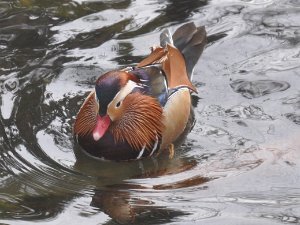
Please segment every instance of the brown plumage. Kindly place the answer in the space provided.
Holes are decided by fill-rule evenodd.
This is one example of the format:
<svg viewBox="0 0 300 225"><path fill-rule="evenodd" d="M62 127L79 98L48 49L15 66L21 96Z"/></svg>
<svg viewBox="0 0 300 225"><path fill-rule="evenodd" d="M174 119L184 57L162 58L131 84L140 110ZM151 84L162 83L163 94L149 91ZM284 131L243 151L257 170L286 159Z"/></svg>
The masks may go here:
<svg viewBox="0 0 300 225"><path fill-rule="evenodd" d="M95 99L95 93L93 90L88 96L84 102L77 115L74 126L74 134L81 135L87 135L92 132L96 124L96 118L98 111L98 106Z"/></svg>
<svg viewBox="0 0 300 225"><path fill-rule="evenodd" d="M156 137L160 139L164 128L163 121L163 111L158 101L152 97L144 95L140 93L134 93L127 96L123 103L123 111L124 113L121 118L112 123L111 131L114 136L116 142L122 142L127 141L134 150L141 150L146 144L146 149L151 149L153 144L151 144L156 142Z"/></svg>

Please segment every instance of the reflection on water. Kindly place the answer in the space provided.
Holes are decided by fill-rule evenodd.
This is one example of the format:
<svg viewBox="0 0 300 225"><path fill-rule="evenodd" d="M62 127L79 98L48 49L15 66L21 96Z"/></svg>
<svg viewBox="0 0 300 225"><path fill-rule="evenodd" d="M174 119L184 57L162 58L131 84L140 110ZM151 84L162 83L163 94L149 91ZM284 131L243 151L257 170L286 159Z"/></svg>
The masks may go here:
<svg viewBox="0 0 300 225"><path fill-rule="evenodd" d="M300 89L300 4L297 0L234 1L230 0L140 1L88 1L84 0L48 1L25 0L15 1L0 1L0 223L9 224L65 224L68 220L75 224L188 224L192 223L219 224L294 224L300 222L300 140ZM193 21L198 25L205 25L209 35L209 43L194 71L194 82L199 91L199 96L193 96L194 113L185 138L177 145L175 158L171 159L166 155L134 162L117 163L92 159L85 155L73 141L72 128L76 113L99 75L106 71L136 63L149 53L149 47L157 43L160 31L167 27L175 28L188 21Z"/></svg>

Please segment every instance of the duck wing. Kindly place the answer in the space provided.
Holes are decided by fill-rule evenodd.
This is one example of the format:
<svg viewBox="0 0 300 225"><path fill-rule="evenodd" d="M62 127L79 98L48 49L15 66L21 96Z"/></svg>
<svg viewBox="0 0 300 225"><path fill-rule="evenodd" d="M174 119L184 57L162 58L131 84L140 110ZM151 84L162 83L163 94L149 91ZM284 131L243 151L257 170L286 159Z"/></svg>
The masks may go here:
<svg viewBox="0 0 300 225"><path fill-rule="evenodd" d="M168 97L168 90L166 78L164 73L160 64L153 64L155 65L151 65L139 68L140 67L133 68L129 70L127 70L127 72L134 75L139 79L140 83L143 87L141 90L139 87L138 91L140 91L157 99L162 107L166 104Z"/></svg>
<svg viewBox="0 0 300 225"><path fill-rule="evenodd" d="M150 55L139 63L137 67L141 68L153 64L161 64L163 70L166 75L167 82L168 88L187 87L191 90L197 93L196 88L192 84L190 80L191 75L194 67L200 56L201 55L206 42L206 33L204 27L197 28L193 23L189 23L179 27L171 37L169 30L163 31L160 38L162 47L158 47L154 49Z"/></svg>

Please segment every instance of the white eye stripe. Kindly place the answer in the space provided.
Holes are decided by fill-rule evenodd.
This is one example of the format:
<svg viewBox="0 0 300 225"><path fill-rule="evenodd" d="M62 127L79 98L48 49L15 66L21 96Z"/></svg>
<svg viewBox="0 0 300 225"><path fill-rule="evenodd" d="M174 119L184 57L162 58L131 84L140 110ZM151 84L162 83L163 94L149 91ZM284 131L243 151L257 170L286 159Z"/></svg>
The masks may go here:
<svg viewBox="0 0 300 225"><path fill-rule="evenodd" d="M132 92L134 88L142 88L141 86L133 81L129 80L125 86L118 92L112 101L113 102L118 102L123 101L126 96Z"/></svg>

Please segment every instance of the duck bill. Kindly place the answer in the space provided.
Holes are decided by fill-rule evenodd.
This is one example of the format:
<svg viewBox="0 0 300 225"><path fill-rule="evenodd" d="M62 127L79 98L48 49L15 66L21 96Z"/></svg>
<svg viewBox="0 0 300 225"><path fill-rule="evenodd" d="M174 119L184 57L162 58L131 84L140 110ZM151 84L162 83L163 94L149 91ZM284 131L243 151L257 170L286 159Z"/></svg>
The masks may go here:
<svg viewBox="0 0 300 225"><path fill-rule="evenodd" d="M108 115L106 115L102 117L98 115L97 114L97 118L96 125L93 131L93 139L96 141L103 137L103 136L106 132L110 125L111 121Z"/></svg>

